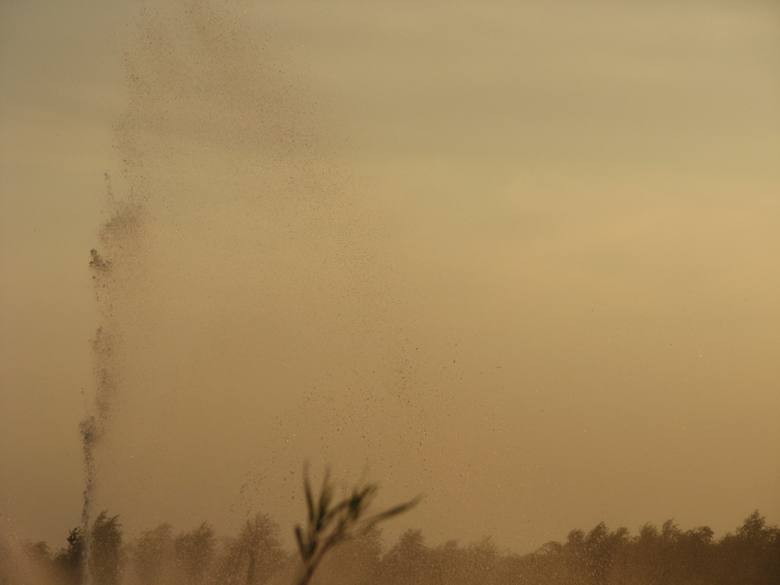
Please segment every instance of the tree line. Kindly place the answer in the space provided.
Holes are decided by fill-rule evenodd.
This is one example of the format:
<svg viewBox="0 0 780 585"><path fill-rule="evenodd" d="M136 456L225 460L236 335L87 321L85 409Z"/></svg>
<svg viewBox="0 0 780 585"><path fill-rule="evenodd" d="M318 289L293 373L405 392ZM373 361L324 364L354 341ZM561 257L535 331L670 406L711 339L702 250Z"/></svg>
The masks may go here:
<svg viewBox="0 0 780 585"><path fill-rule="evenodd" d="M387 549L383 548L381 532L377 527L334 548L312 580L313 585L761 585L780 584L780 528L769 524L756 510L734 531L717 540L709 527L700 527L684 531L670 519L660 527L647 523L633 536L626 527L612 531L602 522L589 531L572 530L564 542L549 542L531 554L517 554L499 550L489 538L462 547L454 540L438 546L427 546L421 530L409 530ZM97 517L85 535L81 527L71 530L64 548L53 552L45 542L24 542L21 555L12 553L7 545L0 545L0 585L82 585L88 573L91 585L252 585L293 583L299 559L283 548L279 527L268 515L258 514L246 522L235 536L219 537L208 523L178 534L166 523L125 543L120 518L103 512Z"/></svg>

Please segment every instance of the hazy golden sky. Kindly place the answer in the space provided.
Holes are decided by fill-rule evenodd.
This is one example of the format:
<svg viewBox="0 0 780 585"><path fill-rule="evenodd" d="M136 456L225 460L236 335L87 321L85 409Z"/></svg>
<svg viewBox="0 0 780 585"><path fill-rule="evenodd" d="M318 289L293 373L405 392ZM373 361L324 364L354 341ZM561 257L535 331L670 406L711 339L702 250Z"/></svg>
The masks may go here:
<svg viewBox="0 0 780 585"><path fill-rule="evenodd" d="M382 483L388 502L424 493L426 503L388 529L421 527L431 542L492 536L500 546L524 552L603 521L613 528L674 519L685 528L708 524L719 533L732 530L757 507L773 523L780 521L780 10L776 2L184 2L1 0L0 15L0 508L3 532L63 545L68 529L79 523L84 483L78 422L95 411L94 334L100 324L116 333L110 368L118 383L99 450L97 508L119 514L130 535L165 521L185 530L207 519L224 533L253 511L270 512L287 529L301 515L300 472L304 457L348 480L366 472ZM96 297L89 262L92 247L114 263L115 272ZM130 231L126 203L141 227Z"/></svg>

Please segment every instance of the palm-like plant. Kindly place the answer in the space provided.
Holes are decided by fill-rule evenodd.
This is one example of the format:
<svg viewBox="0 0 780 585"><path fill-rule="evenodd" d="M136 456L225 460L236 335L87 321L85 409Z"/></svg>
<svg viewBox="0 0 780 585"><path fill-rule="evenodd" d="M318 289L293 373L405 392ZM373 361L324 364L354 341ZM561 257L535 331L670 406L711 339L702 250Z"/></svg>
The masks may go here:
<svg viewBox="0 0 780 585"><path fill-rule="evenodd" d="M334 503L333 488L330 479L329 469L326 469L319 494L316 498L310 484L307 465L305 465L303 475L308 517L305 529L300 525L295 526L295 534L303 566L298 585L307 585L326 553L338 543L364 535L380 522L396 516L411 509L421 500L420 496L379 513L367 515L370 506L380 487L375 483L358 484L352 489L351 494Z"/></svg>

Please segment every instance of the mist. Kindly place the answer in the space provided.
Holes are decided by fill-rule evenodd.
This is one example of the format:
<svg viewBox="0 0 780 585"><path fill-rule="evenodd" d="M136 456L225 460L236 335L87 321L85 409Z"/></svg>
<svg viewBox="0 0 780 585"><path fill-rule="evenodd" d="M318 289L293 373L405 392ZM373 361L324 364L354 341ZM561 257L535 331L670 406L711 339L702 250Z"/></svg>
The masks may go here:
<svg viewBox="0 0 780 585"><path fill-rule="evenodd" d="M366 476L381 483L381 505L425 494L424 503L386 527L384 545L418 527L432 546L491 538L499 549L528 553L578 527L659 525L672 517L686 527L709 526L721 536L758 509L773 523L780 515L780 365L780 242L779 234L780 19L774 6L655 5L479 4L233 3L185 1L59 6L46 2L2 5L2 320L2 533L62 545L69 530L108 509L132 539L165 522L185 532L208 520L217 532L235 534L259 512L278 522L280 543L291 546L291 526L304 516L300 471L306 459L320 472L329 464L346 487Z"/></svg>

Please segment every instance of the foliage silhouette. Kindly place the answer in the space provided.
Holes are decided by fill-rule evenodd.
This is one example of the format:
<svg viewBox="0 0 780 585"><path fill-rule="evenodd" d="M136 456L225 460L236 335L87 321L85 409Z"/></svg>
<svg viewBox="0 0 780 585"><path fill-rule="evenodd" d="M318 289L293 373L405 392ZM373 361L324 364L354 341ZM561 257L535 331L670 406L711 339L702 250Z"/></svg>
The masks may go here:
<svg viewBox="0 0 780 585"><path fill-rule="evenodd" d="M420 530L407 530L384 554L377 518L393 517L369 513L370 498L361 500L360 513L339 532L339 514L332 515L319 531L299 527L299 548L315 534L321 561L311 582L320 585L421 585L425 584L470 585L773 585L780 583L780 530L755 511L734 532L717 539L706 525L683 531L672 519L659 526L647 524L632 536L625 527L612 531L602 522L589 531L573 530L563 542L549 542L535 552L522 555L499 551L488 538L462 547L453 541L437 546L427 546ZM123 546L116 556L116 547L104 546L108 558L120 560L118 574L122 585L246 585L305 583L301 570L299 555L285 553L278 541L278 528L267 515L259 514L248 521L234 537L217 539L212 528L204 522L197 529L175 535L172 528L164 524ZM8 543L0 538L0 585L81 585L84 575L84 538L80 529L73 529L66 547L53 554L44 542ZM335 511L345 515L350 507L342 504L373 492L360 485L342 500L335 498L327 475L322 491L314 494L306 476L307 504L312 522ZM121 537L116 519L105 515L89 529L96 542L117 543ZM335 533L342 537L328 540Z"/></svg>
<svg viewBox="0 0 780 585"><path fill-rule="evenodd" d="M103 511L98 515L93 524L90 535L88 566L92 582L96 585L118 585L120 573L122 542L122 536L121 525L118 521L118 516L108 517L107 512Z"/></svg>
<svg viewBox="0 0 780 585"><path fill-rule="evenodd" d="M281 569L287 559L279 538L280 528L267 514L257 513L254 517L246 521L237 537L229 541L220 573L221 582L227 585L259 585L266 582Z"/></svg>
<svg viewBox="0 0 780 585"><path fill-rule="evenodd" d="M199 527L187 533L182 534L176 537L173 547L176 564L184 576L184 580L187 585L199 585L205 581L208 571L214 560L216 546L214 529L204 521Z"/></svg>
<svg viewBox="0 0 780 585"><path fill-rule="evenodd" d="M155 529L144 532L134 546L132 552L134 569L140 585L162 585L171 580L174 557L174 538L172 532L172 527L168 524L162 524Z"/></svg>
<svg viewBox="0 0 780 585"><path fill-rule="evenodd" d="M307 585L327 552L339 543L365 535L380 523L407 511L417 505L422 498L418 497L378 513L367 516L368 509L375 498L380 487L374 483L359 484L353 487L350 495L335 503L333 501L333 486L330 481L330 471L326 468L319 494L315 496L310 483L307 463L303 473L305 495L307 507L307 524L305 529L298 524L295 529L295 534L303 567L298 581L298 585Z"/></svg>
<svg viewBox="0 0 780 585"><path fill-rule="evenodd" d="M79 585L83 579L86 544L82 528L76 527L71 530L67 538L67 547L61 550L55 555L54 560L55 571L58 573L61 580L65 585Z"/></svg>

